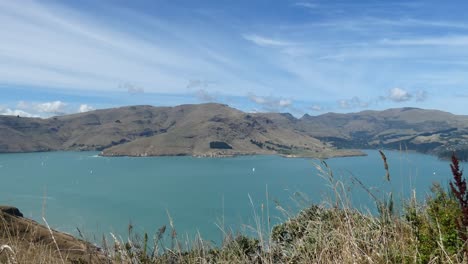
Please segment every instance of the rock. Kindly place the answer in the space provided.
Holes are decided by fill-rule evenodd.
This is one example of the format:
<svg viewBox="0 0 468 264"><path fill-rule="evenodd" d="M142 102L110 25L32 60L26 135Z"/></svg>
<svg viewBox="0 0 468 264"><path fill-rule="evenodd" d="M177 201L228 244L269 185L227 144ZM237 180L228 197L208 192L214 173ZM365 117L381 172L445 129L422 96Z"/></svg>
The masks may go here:
<svg viewBox="0 0 468 264"><path fill-rule="evenodd" d="M10 206L0 206L0 211L7 214L14 216L21 217L23 217L23 215L18 208Z"/></svg>

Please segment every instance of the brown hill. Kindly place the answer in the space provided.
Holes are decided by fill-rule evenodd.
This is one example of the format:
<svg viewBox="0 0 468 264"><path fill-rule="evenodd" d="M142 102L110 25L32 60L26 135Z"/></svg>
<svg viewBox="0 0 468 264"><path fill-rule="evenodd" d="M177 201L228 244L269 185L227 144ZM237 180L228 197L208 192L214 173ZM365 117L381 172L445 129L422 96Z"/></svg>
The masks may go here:
<svg viewBox="0 0 468 264"><path fill-rule="evenodd" d="M399 108L380 111L365 111L357 113L343 114L330 113L318 116L310 116L306 115L300 119L299 129L312 136L320 139L341 148L383 148L415 150L421 152L435 154L444 157L455 151L459 152L460 158L467 160L468 142L468 116L455 115L447 112L414 108Z"/></svg>
<svg viewBox="0 0 468 264"><path fill-rule="evenodd" d="M286 126L283 120L298 121L294 117L280 114L248 114L221 104L202 104L171 107L134 106L100 110L85 113L42 119L0 116L0 152L15 152L61 150L101 150L103 155L155 156L168 155L220 156L255 154L278 154L290 156L328 157L361 154L355 151L339 150L291 126Z"/></svg>
<svg viewBox="0 0 468 264"><path fill-rule="evenodd" d="M302 156L324 158L336 156L357 155L361 153L345 149L379 148L406 149L439 155L445 157L455 150L459 153L459 157L464 160L468 159L468 116L462 116L440 111L414 108L400 108L381 111L364 111L357 113L343 114L329 113L317 116L306 115L299 119L287 113L245 113L221 104L211 104L183 105L172 107L133 106L101 110L46 119L0 116L0 152L21 152L63 150L102 150L102 155L117 156L125 155L134 156L184 155L203 156L222 156L256 154L279 154L287 156Z"/></svg>

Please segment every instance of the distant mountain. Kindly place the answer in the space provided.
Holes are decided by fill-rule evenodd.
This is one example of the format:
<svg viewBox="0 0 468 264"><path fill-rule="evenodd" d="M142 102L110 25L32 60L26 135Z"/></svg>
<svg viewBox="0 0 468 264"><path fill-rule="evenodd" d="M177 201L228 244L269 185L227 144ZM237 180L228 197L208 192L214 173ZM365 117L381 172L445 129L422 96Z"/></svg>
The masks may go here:
<svg viewBox="0 0 468 264"><path fill-rule="evenodd" d="M279 154L287 156L302 156L323 158L337 156L360 155L359 151L340 150L290 126L273 120L285 119L298 120L289 115L275 114L248 114L221 104L201 104L170 107L135 106L101 110L46 119L0 116L0 152L21 152L63 150L100 150L104 156L152 156L173 155L222 156L256 154Z"/></svg>
<svg viewBox="0 0 468 264"><path fill-rule="evenodd" d="M329 113L317 116L304 115L300 120L287 113L245 113L222 104L181 105L174 107L134 106L100 110L45 119L8 116L0 116L0 152L23 152L65 150L98 150L108 156L152 156L173 155L220 156L262 154L324 158L338 156L359 155L363 153L349 149L379 148L411 150L447 157L455 150L461 159L468 160L468 116L461 116L441 111L412 108L403 108L345 114Z"/></svg>
<svg viewBox="0 0 468 264"><path fill-rule="evenodd" d="M306 115L301 118L297 129L323 141L328 142L339 148L381 148L410 150L437 155L441 157L448 157L454 150L462 160L468 160L468 116L462 116L436 110L428 110L416 108L400 108L381 111L365 111L357 113L343 114L330 113L318 116L312 116Z"/></svg>

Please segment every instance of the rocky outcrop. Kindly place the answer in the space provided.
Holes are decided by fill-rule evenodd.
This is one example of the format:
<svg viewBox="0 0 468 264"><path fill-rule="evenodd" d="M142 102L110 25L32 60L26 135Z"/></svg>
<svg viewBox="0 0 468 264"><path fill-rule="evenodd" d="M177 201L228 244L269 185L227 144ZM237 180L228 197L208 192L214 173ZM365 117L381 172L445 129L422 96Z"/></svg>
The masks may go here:
<svg viewBox="0 0 468 264"><path fill-rule="evenodd" d="M0 206L0 212L14 216L19 217L23 217L23 215L18 208L10 206Z"/></svg>

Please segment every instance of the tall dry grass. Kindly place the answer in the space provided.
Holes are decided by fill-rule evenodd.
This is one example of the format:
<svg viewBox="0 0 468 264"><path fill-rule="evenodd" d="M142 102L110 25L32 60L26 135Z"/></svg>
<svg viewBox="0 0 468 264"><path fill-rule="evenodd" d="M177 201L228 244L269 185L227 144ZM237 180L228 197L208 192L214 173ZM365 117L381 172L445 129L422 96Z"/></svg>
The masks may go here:
<svg viewBox="0 0 468 264"><path fill-rule="evenodd" d="M90 259L82 258L78 260L57 254L57 243L46 245L34 243L24 243L21 234L4 234L0 244L5 246L0 252L0 261L7 263L60 263L64 262L71 263L264 263L461 263L467 263L468 259L465 253L467 246L462 238L466 235L466 230L460 229L459 220L463 215L455 197L451 193L438 185L434 185L431 195L423 202L417 201L415 197L403 203L403 208L395 211L392 193L377 197L363 182L359 182L363 192L368 192L370 199L374 199L378 214L361 211L352 206L350 194L347 186L333 175L333 171L324 161L316 166L321 175L328 183L330 195L323 203L310 206L276 226L271 226L268 205L257 210L254 202L250 199L253 211L254 225L249 227L255 233L253 237L221 230L225 236L221 245L217 247L206 241L199 235L192 240L178 237L175 226L169 214L169 226L162 226L155 235L133 233L133 227L129 225L127 238L123 239L112 234L110 239L104 237L101 243L101 258ZM391 180L388 171L388 165L385 165L387 180ZM278 205L277 209L289 215L285 209ZM385 163L384 153L382 157ZM267 189L266 194L269 201Z"/></svg>

